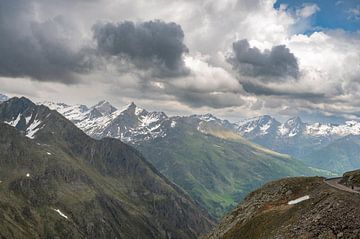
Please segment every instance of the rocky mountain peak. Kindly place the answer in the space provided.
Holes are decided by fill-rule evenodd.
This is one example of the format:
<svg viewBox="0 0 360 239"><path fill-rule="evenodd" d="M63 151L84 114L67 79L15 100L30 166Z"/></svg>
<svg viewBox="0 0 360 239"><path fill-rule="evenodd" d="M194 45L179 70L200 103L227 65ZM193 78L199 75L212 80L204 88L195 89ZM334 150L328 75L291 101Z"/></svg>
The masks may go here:
<svg viewBox="0 0 360 239"><path fill-rule="evenodd" d="M258 119L258 122L261 124L268 123L273 121L276 120L269 115L262 115L264 116L260 116Z"/></svg>
<svg viewBox="0 0 360 239"><path fill-rule="evenodd" d="M123 111L122 110L123 115L124 113L132 115L137 115L135 116L143 115L148 113L147 111L139 107L133 102L131 102L128 106L127 105Z"/></svg>
<svg viewBox="0 0 360 239"><path fill-rule="evenodd" d="M116 111L118 109L113 106L112 106L110 102L103 100L102 100L95 105L90 108L95 109L103 115L109 115Z"/></svg>
<svg viewBox="0 0 360 239"><path fill-rule="evenodd" d="M0 102L6 101L10 98L9 97L5 95L0 93Z"/></svg>
<svg viewBox="0 0 360 239"><path fill-rule="evenodd" d="M304 124L300 117L298 116L294 117L293 117L288 120L287 120L285 124L290 126L292 127L302 125Z"/></svg>

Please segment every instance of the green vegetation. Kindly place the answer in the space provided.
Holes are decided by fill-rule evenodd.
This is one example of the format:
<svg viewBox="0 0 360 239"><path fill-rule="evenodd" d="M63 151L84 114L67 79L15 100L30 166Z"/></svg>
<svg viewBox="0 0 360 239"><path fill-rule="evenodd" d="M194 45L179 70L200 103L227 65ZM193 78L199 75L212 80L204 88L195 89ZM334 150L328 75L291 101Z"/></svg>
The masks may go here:
<svg viewBox="0 0 360 239"><path fill-rule="evenodd" d="M323 148L312 153L304 158L304 162L314 167L339 173L340 174L355 169L360 168L360 137L350 135L335 141L329 145Z"/></svg>
<svg viewBox="0 0 360 239"><path fill-rule="evenodd" d="M284 177L306 175L326 174L328 172L320 172L309 168L300 162L291 158L286 155L280 154L251 143L245 140L238 135L230 132L225 129L216 127L209 124L205 127L207 134L192 127L192 123L184 120L181 125L180 123L165 137L141 144L137 147L145 156L159 170L166 176L180 186L209 211L214 217L218 218L222 217L225 213L235 207L248 193L269 181Z"/></svg>

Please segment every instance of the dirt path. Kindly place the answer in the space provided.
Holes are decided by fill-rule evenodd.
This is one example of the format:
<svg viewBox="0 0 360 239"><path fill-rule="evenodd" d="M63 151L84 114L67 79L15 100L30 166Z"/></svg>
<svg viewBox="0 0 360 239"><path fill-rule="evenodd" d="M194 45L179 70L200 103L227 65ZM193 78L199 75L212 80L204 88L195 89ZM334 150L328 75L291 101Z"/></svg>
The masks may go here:
<svg viewBox="0 0 360 239"><path fill-rule="evenodd" d="M324 180L325 183L334 188L344 191L348 192L355 193L359 194L360 192L352 189L346 186L339 183L340 182L342 178L341 177L339 178L332 178Z"/></svg>

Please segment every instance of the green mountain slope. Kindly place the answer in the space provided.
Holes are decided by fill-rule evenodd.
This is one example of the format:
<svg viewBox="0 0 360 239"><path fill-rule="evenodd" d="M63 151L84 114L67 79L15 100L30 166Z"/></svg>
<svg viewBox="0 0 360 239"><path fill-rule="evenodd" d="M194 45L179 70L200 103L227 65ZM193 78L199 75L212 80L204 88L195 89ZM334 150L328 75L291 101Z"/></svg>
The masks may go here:
<svg viewBox="0 0 360 239"><path fill-rule="evenodd" d="M212 223L207 215L189 196L159 173L148 163L143 158L139 152L115 139L94 140L86 135L58 113L43 106L36 106L25 98L15 98L0 105L0 121L13 122L16 118L16 128L0 122L0 238L195 238L210 229ZM29 134L29 129L35 128L34 140L24 136Z"/></svg>
<svg viewBox="0 0 360 239"><path fill-rule="evenodd" d="M299 175L315 175L321 173L309 168L300 162L289 157L263 148L247 141L231 131L211 123L202 123L198 127L198 122L194 119L184 117L177 120L176 127L167 131L167 136L144 142L136 147L154 164L157 169L184 189L194 198L207 208L212 215L218 218L231 209L248 193L268 181L284 177Z"/></svg>
<svg viewBox="0 0 360 239"><path fill-rule="evenodd" d="M342 173L358 168L360 168L360 136L355 136L351 135L339 139L327 146L310 154L303 159L304 162L311 166L335 172Z"/></svg>

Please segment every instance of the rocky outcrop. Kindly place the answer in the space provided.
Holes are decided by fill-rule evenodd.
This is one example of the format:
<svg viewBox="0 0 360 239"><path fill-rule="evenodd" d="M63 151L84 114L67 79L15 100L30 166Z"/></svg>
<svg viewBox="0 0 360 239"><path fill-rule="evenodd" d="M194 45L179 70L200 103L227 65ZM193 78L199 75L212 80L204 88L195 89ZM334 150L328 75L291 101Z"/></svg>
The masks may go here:
<svg viewBox="0 0 360 239"><path fill-rule="evenodd" d="M360 199L358 194L342 191L331 187L323 182L323 178L315 177L310 178L295 178L285 179L273 182L266 185L262 188L250 194L238 207L225 217L222 221L206 238L210 239L221 238L232 238L236 239L247 238L320 238L360 238ZM307 195L309 199L290 205L288 204L292 200L297 199Z"/></svg>

